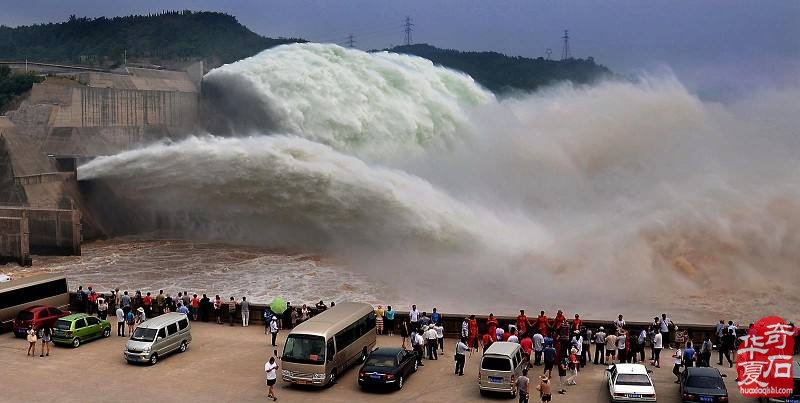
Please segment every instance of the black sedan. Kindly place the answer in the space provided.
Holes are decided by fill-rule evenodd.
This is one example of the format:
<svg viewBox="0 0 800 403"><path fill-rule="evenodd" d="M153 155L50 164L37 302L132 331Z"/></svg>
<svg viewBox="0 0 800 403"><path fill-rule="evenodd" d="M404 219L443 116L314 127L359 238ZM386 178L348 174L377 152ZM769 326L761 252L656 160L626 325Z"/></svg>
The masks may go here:
<svg viewBox="0 0 800 403"><path fill-rule="evenodd" d="M681 374L680 389L682 401L687 402L706 402L711 403L728 402L728 393L722 377L718 369L706 367L689 367Z"/></svg>
<svg viewBox="0 0 800 403"><path fill-rule="evenodd" d="M358 382L360 387L381 386L392 386L397 389L402 389L406 378L418 369L414 352L399 348L380 347L372 351L359 371Z"/></svg>

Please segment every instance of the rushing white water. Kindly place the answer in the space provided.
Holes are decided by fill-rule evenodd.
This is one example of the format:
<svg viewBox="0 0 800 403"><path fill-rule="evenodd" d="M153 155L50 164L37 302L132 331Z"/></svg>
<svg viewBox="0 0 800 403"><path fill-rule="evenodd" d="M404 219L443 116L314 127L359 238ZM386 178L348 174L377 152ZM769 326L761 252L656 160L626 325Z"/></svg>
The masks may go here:
<svg viewBox="0 0 800 403"><path fill-rule="evenodd" d="M250 116L229 112L227 127L239 132L233 139L205 135L97 159L79 169L80 178L105 180L120 195L139 202L144 209L191 213L184 236L284 247L345 257L377 281L405 286L411 298L450 300L450 306L496 305L499 294L509 307L529 301L532 292L541 305L580 309L589 301L605 301L593 311L612 314L633 298L642 302L636 311L681 298L680 309L701 314L735 310L737 293L746 291L779 314L790 312L789 302L797 303L800 285L792 277L800 257L800 106L797 89L761 92L728 105L704 103L671 77L652 77L633 82L606 82L590 87L557 86L534 94L499 101L467 77L415 57L366 53L330 45L293 45L280 47L208 73L206 80L220 105L240 105Z"/></svg>

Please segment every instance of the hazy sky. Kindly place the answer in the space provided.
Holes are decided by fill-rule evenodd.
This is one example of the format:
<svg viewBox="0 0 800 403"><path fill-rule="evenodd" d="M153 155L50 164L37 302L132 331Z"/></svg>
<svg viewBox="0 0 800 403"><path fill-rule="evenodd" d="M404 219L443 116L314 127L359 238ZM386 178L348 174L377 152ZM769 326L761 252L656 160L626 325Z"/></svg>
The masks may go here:
<svg viewBox="0 0 800 403"><path fill-rule="evenodd" d="M15 25L61 21L71 14L94 17L154 12L168 9L216 10L228 12L257 33L269 36L295 36L317 41L344 42L349 33L354 33L359 49L381 48L403 43L402 24L406 14L414 19L413 40L443 47L470 50L494 50L513 55L540 56L550 47L555 58L561 54L563 29L570 30L572 54L577 57L594 56L596 60L622 73L671 69L689 86L701 92L740 90L759 85L779 85L796 80L800 72L800 0L677 0L669 1L635 0L572 1L556 0L357 0L339 1L327 0L191 1L25 0L0 0L0 24Z"/></svg>

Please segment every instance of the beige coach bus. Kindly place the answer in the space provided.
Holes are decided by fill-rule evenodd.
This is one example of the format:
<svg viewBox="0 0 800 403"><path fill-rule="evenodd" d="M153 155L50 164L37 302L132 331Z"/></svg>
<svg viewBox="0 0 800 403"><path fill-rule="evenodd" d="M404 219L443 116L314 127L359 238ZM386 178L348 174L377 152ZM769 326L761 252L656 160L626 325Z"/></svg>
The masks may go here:
<svg viewBox="0 0 800 403"><path fill-rule="evenodd" d="M333 384L341 373L355 363L363 361L376 344L375 318L374 308L369 304L353 302L343 302L304 322L293 329L288 335L282 356L282 380L296 384L322 386Z"/></svg>
<svg viewBox="0 0 800 403"><path fill-rule="evenodd" d="M69 305L69 295L66 279L63 275L44 273L0 283L0 323L4 324L13 320L21 310L34 306L47 306L61 308Z"/></svg>

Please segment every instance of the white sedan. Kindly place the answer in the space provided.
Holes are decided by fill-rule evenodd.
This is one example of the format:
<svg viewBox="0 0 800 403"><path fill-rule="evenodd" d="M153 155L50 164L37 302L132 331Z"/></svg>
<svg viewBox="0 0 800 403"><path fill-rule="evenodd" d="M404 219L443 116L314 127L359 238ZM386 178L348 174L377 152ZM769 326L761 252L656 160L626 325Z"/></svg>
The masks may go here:
<svg viewBox="0 0 800 403"><path fill-rule="evenodd" d="M611 402L656 402L656 392L651 378L645 366L640 364L615 364L608 367L606 371L606 375L609 393Z"/></svg>

